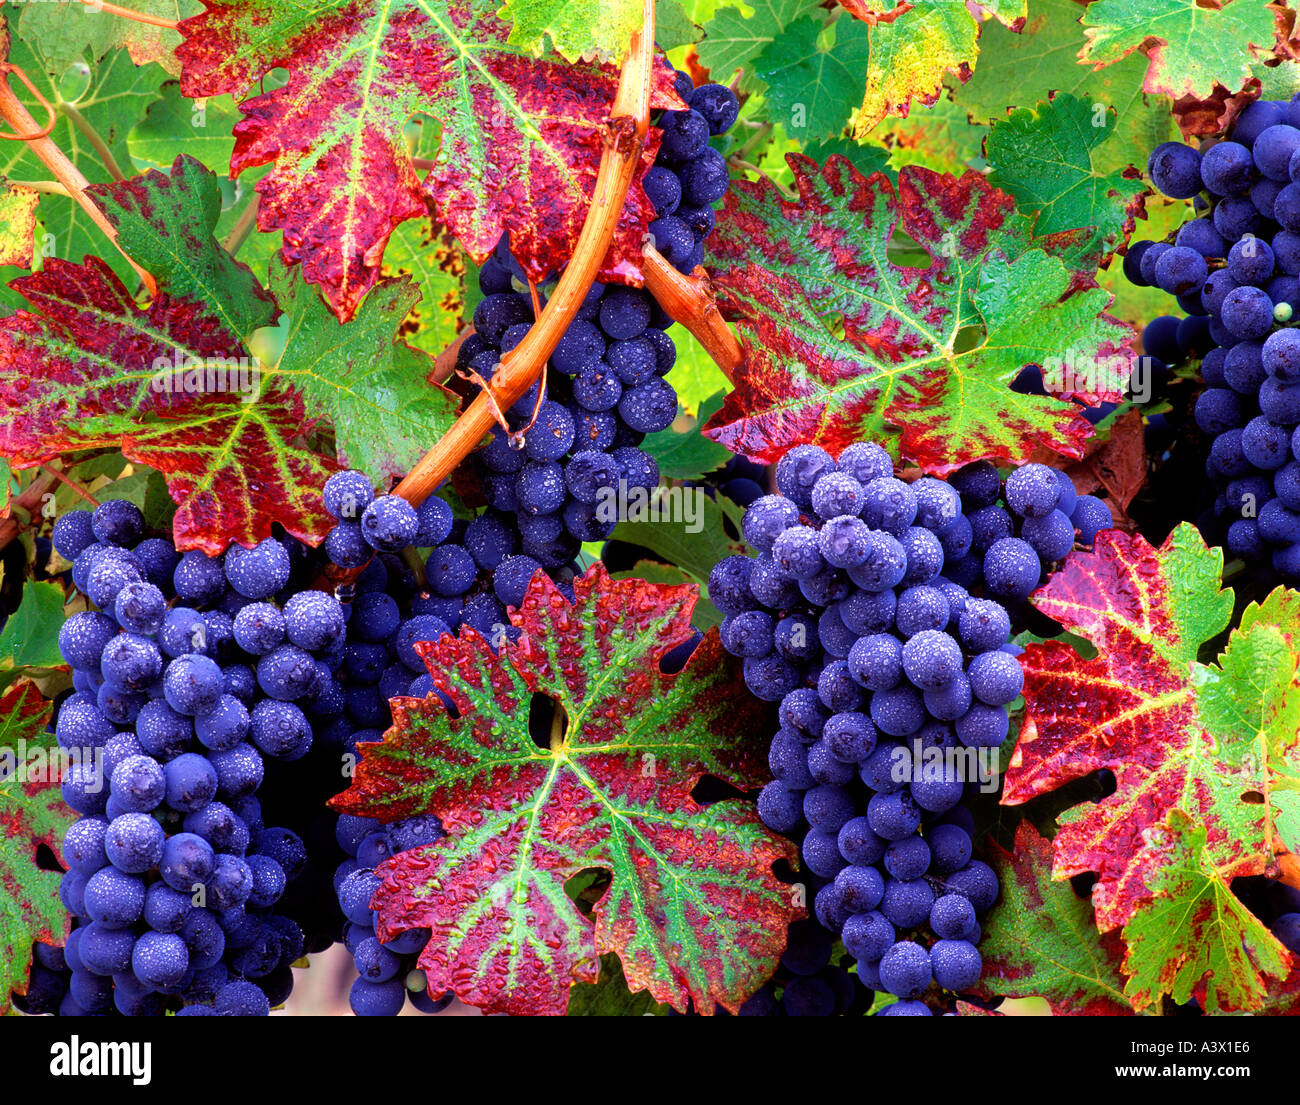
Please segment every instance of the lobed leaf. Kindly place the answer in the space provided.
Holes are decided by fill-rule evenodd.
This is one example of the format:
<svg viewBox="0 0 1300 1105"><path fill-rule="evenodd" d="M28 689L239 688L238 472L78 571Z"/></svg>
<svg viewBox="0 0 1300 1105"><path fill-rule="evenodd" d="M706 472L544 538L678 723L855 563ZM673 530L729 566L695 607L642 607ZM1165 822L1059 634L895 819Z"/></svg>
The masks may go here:
<svg viewBox="0 0 1300 1105"><path fill-rule="evenodd" d="M572 606L540 572L512 620L524 635L497 655L472 628L420 647L437 689L453 701L458 716L450 717L436 698L394 701L395 724L380 744L367 745L351 788L331 804L340 811L388 820L436 812L448 833L438 843L396 856L376 870L383 883L373 899L382 937L426 926L433 933L419 961L434 989L449 989L486 1012L564 1013L573 981L595 983L599 955L618 954L631 992L648 991L655 1001L711 1013L717 1004L733 1011L775 971L788 921L801 912L771 872L776 859L793 859L794 849L761 826L749 802L729 799L701 806L690 795L706 773L747 789L763 779L761 706L740 691L736 670L711 632L677 676L661 674L658 660L689 635L696 588L611 580L599 562L576 581ZM565 893L565 882L592 868L608 870L612 882L587 917ZM535 742L527 726L531 703L538 694L559 705L548 747Z"/></svg>
<svg viewBox="0 0 1300 1105"><path fill-rule="evenodd" d="M206 12L181 24L181 91L190 96L244 94L277 65L289 71L289 83L243 100L230 169L236 174L269 162L275 166L258 184L260 229L284 229L283 257L321 290L340 320L351 318L366 291L377 282L386 246L395 226L426 213L428 205L478 262L484 260L504 232L525 270L538 282L557 271L573 252L591 197L603 145L611 137L607 117L618 79L614 66L535 59L507 41L510 27L494 14L497 0L399 0L386 6L331 0L307 10L283 0L210 0ZM624 283L637 279L639 251L652 211L635 181L600 278ZM423 182L402 135L409 120L420 112L440 122L442 141ZM665 63L653 73L652 108L681 107ZM641 172L650 167L657 147L656 131L643 152Z"/></svg>
<svg viewBox="0 0 1300 1105"><path fill-rule="evenodd" d="M70 930L70 917L59 896L60 872L39 869L36 860L37 847L44 845L60 858L64 831L78 816L62 802L58 773L48 770L51 749L57 751L53 735L44 731L51 709L34 684L23 682L0 694L0 1015L10 1011L10 991L25 994L34 941L61 945Z"/></svg>
<svg viewBox="0 0 1300 1105"><path fill-rule="evenodd" d="M987 916L980 948L985 967L977 990L983 997L1044 997L1056 1016L1132 1016L1132 1010L1124 994L1125 981L1119 969L1124 947L1117 933L1098 933L1088 900L1077 896L1068 882L1052 880L1052 842L1042 837L1027 819L1018 824L1011 853L990 841L988 859L999 875L1000 899Z"/></svg>
<svg viewBox="0 0 1300 1105"><path fill-rule="evenodd" d="M957 179L914 167L901 171L897 189L881 174L866 179L844 159L832 156L821 170L807 158L789 157L800 195L789 201L768 183L738 182L728 197L712 242L714 282L723 312L736 323L750 347L722 410L710 420L705 433L734 451L764 462L774 461L795 444L812 441L835 453L854 440L879 440L901 459L942 474L978 458L1019 460L1037 446L1078 458L1091 431L1076 406L1059 398L1019 395L1007 386L1027 363L1042 365L1061 385L1057 393L1087 400L1117 399L1134 363L1126 329L1103 313L1110 297L1073 273L1059 256L1031 247L1025 218L1014 215L1012 201L972 171ZM927 266L897 264L891 252L899 236L918 245ZM1057 252L1059 243L1045 237L1034 243Z"/></svg>

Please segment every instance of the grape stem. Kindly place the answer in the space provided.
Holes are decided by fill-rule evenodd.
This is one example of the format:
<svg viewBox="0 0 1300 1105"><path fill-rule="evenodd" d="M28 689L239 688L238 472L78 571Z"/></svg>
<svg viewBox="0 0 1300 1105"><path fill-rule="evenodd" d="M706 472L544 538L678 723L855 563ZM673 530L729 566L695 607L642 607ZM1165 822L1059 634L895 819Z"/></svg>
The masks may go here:
<svg viewBox="0 0 1300 1105"><path fill-rule="evenodd" d="M21 533L23 526L17 515L15 507L30 515L37 513L43 504L44 498L57 481L52 468L47 467L47 473L39 477L11 502L9 515L0 520L0 551L10 543Z"/></svg>
<svg viewBox="0 0 1300 1105"><path fill-rule="evenodd" d="M1300 890L1300 858L1291 853L1281 853L1277 858L1279 868L1278 881L1296 889Z"/></svg>
<svg viewBox="0 0 1300 1105"><path fill-rule="evenodd" d="M542 314L519 345L504 355L489 384L497 405L507 409L528 391L581 306L608 252L630 186L639 164L648 128L654 42L655 0L643 0L643 23L633 36L606 126L607 132L592 200L576 248ZM416 506L425 500L478 445L494 423L492 398L481 391L448 431L393 490Z"/></svg>
<svg viewBox="0 0 1300 1105"><path fill-rule="evenodd" d="M68 118L87 141L95 152L101 162L115 181L120 182L126 179L121 167L105 141L76 107L61 101L58 110Z"/></svg>
<svg viewBox="0 0 1300 1105"><path fill-rule="evenodd" d="M133 267L152 295L157 295L157 284L154 277L129 257L119 244L117 232L105 215L85 191L89 182L48 135L42 135L34 119L9 86L8 80L0 80L0 116L18 135L41 135L26 139L29 148L53 174L58 182L64 186L71 197L119 250Z"/></svg>
<svg viewBox="0 0 1300 1105"><path fill-rule="evenodd" d="M647 288L670 317L681 324L701 343L729 381L734 381L734 375L745 359L744 348L721 315L707 275L702 268L697 267L694 273L687 275L672 267L652 245L647 244L643 251L643 269Z"/></svg>

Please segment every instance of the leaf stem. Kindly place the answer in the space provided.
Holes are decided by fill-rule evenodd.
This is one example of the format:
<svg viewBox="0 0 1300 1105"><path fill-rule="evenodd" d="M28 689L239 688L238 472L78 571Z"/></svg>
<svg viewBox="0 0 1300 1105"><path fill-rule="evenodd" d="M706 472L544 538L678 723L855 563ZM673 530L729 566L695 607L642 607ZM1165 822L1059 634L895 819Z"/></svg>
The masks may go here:
<svg viewBox="0 0 1300 1105"><path fill-rule="evenodd" d="M774 128L774 124L767 122L758 126L753 133L730 154L732 158L744 158L749 151L764 141L771 133Z"/></svg>
<svg viewBox="0 0 1300 1105"><path fill-rule="evenodd" d="M139 275L152 295L157 295L157 285L153 276L140 266L121 249L116 230L101 210L85 191L89 182L49 136L30 138L26 144L67 190L70 196L122 253ZM5 80L0 80L0 116L17 134L38 134L40 128Z"/></svg>
<svg viewBox="0 0 1300 1105"><path fill-rule="evenodd" d="M234 258L241 247L251 234L256 225L256 219L259 205L258 198L254 193L247 206L220 243L223 249Z"/></svg>
<svg viewBox="0 0 1300 1105"><path fill-rule="evenodd" d="M179 25L177 21L130 10L108 2L104 0L80 0L93 8L109 14L143 24L175 30Z"/></svg>
<svg viewBox="0 0 1300 1105"><path fill-rule="evenodd" d="M104 140L74 105L59 101L58 108L73 124L95 151L101 162L115 181L120 182L127 179L115 157Z"/></svg>
<svg viewBox="0 0 1300 1105"><path fill-rule="evenodd" d="M56 479L66 485L81 498L93 507L99 507L99 502L85 487L62 471L55 463L49 463L44 466L47 471L53 474Z"/></svg>
<svg viewBox="0 0 1300 1105"><path fill-rule="evenodd" d="M475 332L472 325L466 327L449 346L448 346L436 357L435 366L428 378L431 383L442 384L452 376L455 371L459 350L465 340Z"/></svg>
<svg viewBox="0 0 1300 1105"><path fill-rule="evenodd" d="M10 179L8 183L13 187L26 189L38 193L59 195L71 198L71 194L63 184L57 181L31 181Z"/></svg>
<svg viewBox="0 0 1300 1105"><path fill-rule="evenodd" d="M643 252L643 269L647 288L670 317L684 326L701 343L730 382L745 359L744 348L721 315L707 277L702 268L697 268L692 275L683 274L669 264L653 246L645 245Z"/></svg>
<svg viewBox="0 0 1300 1105"><path fill-rule="evenodd" d="M591 203L575 250L543 312L520 344L504 355L490 382L496 405L507 409L528 391L581 306L609 249L630 186L638 167L648 128L654 42L655 0L643 0L643 25L633 36L607 123L607 134ZM448 431L393 491L418 505L442 483L465 457L476 447L493 424L493 398L481 391Z"/></svg>

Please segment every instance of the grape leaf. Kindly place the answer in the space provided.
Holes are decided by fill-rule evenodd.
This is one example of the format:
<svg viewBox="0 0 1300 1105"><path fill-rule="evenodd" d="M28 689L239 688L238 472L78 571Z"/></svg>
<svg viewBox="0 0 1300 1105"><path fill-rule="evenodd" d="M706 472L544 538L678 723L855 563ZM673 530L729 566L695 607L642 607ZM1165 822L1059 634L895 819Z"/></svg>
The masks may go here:
<svg viewBox="0 0 1300 1105"><path fill-rule="evenodd" d="M273 381L257 390L256 363L247 357L237 338L206 305L173 297L163 289L144 309L105 263L92 257L83 266L52 258L40 272L12 282L33 308L0 321L0 360L12 367L0 386L0 452L21 468L39 464L73 449L120 448L126 456L162 471L179 509L173 526L177 545L217 555L232 539L249 546L269 535L274 521L304 541L318 542L332 523L320 503L320 488L336 464L295 443L311 426L300 397Z"/></svg>
<svg viewBox="0 0 1300 1105"><path fill-rule="evenodd" d="M421 296L409 279L381 280L365 297L351 322L342 326L311 288L293 275L277 257L271 263L271 288L287 317L287 334L284 352L272 372L295 385L312 409L326 414L334 424L338 457L343 464L364 471L375 485L386 486L390 477L404 475L455 421L459 400L452 392L426 381L434 360L395 338L398 330Z"/></svg>
<svg viewBox="0 0 1300 1105"><path fill-rule="evenodd" d="M1131 168L1103 172L1094 165L1094 152L1114 131L1116 116L1064 92L1034 107L1012 110L1004 120L993 122L986 143L986 156L991 168L990 183L1012 195L1021 211L1038 213L1034 232L1045 235L1081 227L1095 227L1105 255L1111 253L1131 232L1143 205L1144 185L1137 171Z"/></svg>
<svg viewBox="0 0 1300 1105"><path fill-rule="evenodd" d="M687 12L683 0L657 0L655 16L655 43L661 50L670 51L681 46L688 46L699 42L703 35L703 29L695 23L691 14Z"/></svg>
<svg viewBox="0 0 1300 1105"><path fill-rule="evenodd" d="M1099 70L1078 63L1077 55L1082 41L1079 5L1073 0L1029 0L1027 22L1018 34L991 20L981 31L979 65L964 86L949 78L950 89L958 104L982 123L1005 119L1008 106L1031 107L1055 93L1068 93L1085 103L1101 103L1117 111L1116 126L1107 130L1108 140L1093 151L1092 162L1099 173L1122 169L1138 150L1147 150L1176 136L1167 98L1145 93L1142 86L1146 60L1137 53Z"/></svg>
<svg viewBox="0 0 1300 1105"><path fill-rule="evenodd" d="M0 689L22 675L41 674L51 669L66 667L58 647L58 634L64 620L62 590L56 583L29 580L24 582L19 605L9 617L0 633ZM4 483L8 486L8 474L6 470Z"/></svg>
<svg viewBox="0 0 1300 1105"><path fill-rule="evenodd" d="M176 30L109 15L93 3L28 3L23 6L17 29L23 39L34 44L58 73L81 61L88 50L91 61L99 61L112 49L123 48L137 66L156 62L172 73L178 71L174 52L181 39ZM130 10L175 21L202 10L200 0L131 0Z"/></svg>
<svg viewBox="0 0 1300 1105"><path fill-rule="evenodd" d="M436 357L455 339L467 318L472 317L472 307L466 303L466 256L448 233L440 229L429 218L405 222L397 228L385 252L383 273L390 277L402 271L413 278L421 293L420 302L412 307L401 326L400 336L411 345Z"/></svg>
<svg viewBox="0 0 1300 1105"><path fill-rule="evenodd" d="M1095 0L1082 14L1086 43L1079 54L1080 60L1097 68L1112 64L1140 49L1149 61L1143 87L1148 91L1178 97L1189 95L1209 97L1216 82L1235 91L1251 76L1251 46L1270 50L1274 41L1274 18L1268 6L1258 0L1236 0L1215 8L1195 0Z"/></svg>
<svg viewBox="0 0 1300 1105"><path fill-rule="evenodd" d="M681 333L674 332L674 338L677 348L677 358L666 379L677 392L679 404L689 414L697 413L704 401L728 387L728 380L698 340L683 329Z"/></svg>
<svg viewBox="0 0 1300 1105"><path fill-rule="evenodd" d="M770 463L795 444L812 441L836 453L852 440L877 440L904 460L941 474L981 457L1017 460L1039 444L1065 456L1079 457L1092 430L1074 405L1057 398L1021 396L1008 386L1025 364L1054 365L1051 375L1066 384L1069 370L1077 396L1116 399L1134 364L1126 328L1102 313L1110 297L1074 277L1061 258L1027 247L1026 219L1013 213L1011 200L972 171L959 179L916 168L903 169L896 190L882 174L866 179L841 158L832 157L820 171L812 161L791 156L800 200L788 201L768 183L737 182L728 198L711 239L711 271L721 307L749 343L748 359L735 374L735 388L704 431L730 450ZM919 244L930 264L922 269L895 264L889 252L897 228Z"/></svg>
<svg viewBox="0 0 1300 1105"><path fill-rule="evenodd" d="M0 849L0 1015L10 1011L10 990L25 994L34 941L62 945L70 929L70 918L59 897L60 873L37 868L35 850L42 843L61 857L63 833L77 815L63 803L58 776L48 771L49 750L55 747L53 735L44 731L51 709L33 683L23 682L0 695L0 749L13 755L9 763L0 755L0 760Z"/></svg>
<svg viewBox="0 0 1300 1105"><path fill-rule="evenodd" d="M665 562L683 570L701 586L705 586L713 566L726 556L751 554L751 550L743 540L729 537L723 526L725 506L731 503L723 497L722 502L704 495L702 488L680 488L682 509L674 509L674 498L679 489L657 488L655 503L659 504L659 516L621 518L611 538L650 550ZM692 518L685 518L687 502Z"/></svg>
<svg viewBox="0 0 1300 1105"><path fill-rule="evenodd" d="M0 54L7 50L8 60L22 67L38 90L56 108L55 125L49 137L93 184L115 179L105 160L73 119L74 112L100 139L124 174L132 171L127 135L167 76L158 65L135 66L125 50L112 50L91 69L84 64L64 81L64 67L51 65L20 37L10 42L4 23L4 8L0 6ZM138 278L125 258L108 244L104 235L79 205L67 196L44 194L39 199L36 247L39 262L50 256L80 262L86 254L106 254L106 263L125 281L134 286ZM50 173L24 142L6 142L0 150L0 175L16 180L45 180ZM45 113L24 90L18 95L42 124ZM0 288L5 302L13 308L24 306L20 296Z"/></svg>
<svg viewBox="0 0 1300 1105"><path fill-rule="evenodd" d="M780 123L791 136L802 141L833 137L843 132L858 101L862 69L867 64L869 31L862 23L844 16L829 23L820 14L799 16L771 41L754 60L756 75L767 84L767 115Z"/></svg>
<svg viewBox="0 0 1300 1105"><path fill-rule="evenodd" d="M36 228L36 212L40 197L38 193L0 180L0 265L13 265L29 268L33 261L33 238Z"/></svg>
<svg viewBox="0 0 1300 1105"><path fill-rule="evenodd" d="M639 29L642 21L642 4L637 0L506 0L496 15L512 24L507 42L540 57L549 45L568 61L595 60L618 62L626 55L632 34Z"/></svg>
<svg viewBox="0 0 1300 1105"><path fill-rule="evenodd" d="M946 94L922 111L913 112L904 118L893 117L883 120L871 133L872 140L881 144L889 151L889 166L895 173L908 164L959 175L969 168L984 169L983 147L988 131L987 126L971 122L968 112Z"/></svg>
<svg viewBox="0 0 1300 1105"><path fill-rule="evenodd" d="M600 957L599 977L595 983L575 983L571 988L567 1016L659 1016L668 1014L668 1007L655 1002L645 990L634 993L629 990L618 956L611 953Z"/></svg>
<svg viewBox="0 0 1300 1105"><path fill-rule="evenodd" d="M132 158L165 170L175 158L178 140L183 141L185 153L215 172L226 173L234 147L233 128L240 117L232 97L227 95L201 100L190 99L181 94L178 81L168 81L161 88L159 98L149 104L144 116L129 133L128 140Z"/></svg>
<svg viewBox="0 0 1300 1105"><path fill-rule="evenodd" d="M1073 649L1053 641L1029 645L1020 659L1025 670L1026 719L1005 779L1004 804L1019 804L1104 767L1115 773L1116 791L1102 801L1066 812L1053 843L1057 878L1094 870L1100 875L1092 896L1098 926L1105 932L1150 914L1166 861L1161 826L1176 807L1205 827L1204 861L1224 880L1267 871L1277 854L1300 843L1300 734L1300 689L1295 685L1300 617L1290 592L1278 591L1263 606L1249 609L1216 666L1197 663L1198 648L1226 627L1232 610L1232 593L1219 590L1222 551L1206 547L1192 526L1183 523L1157 551L1139 537L1103 530L1092 553L1076 553L1034 598L1037 607L1098 647L1097 656L1083 661Z"/></svg>
<svg viewBox="0 0 1300 1105"><path fill-rule="evenodd" d="M648 435L640 447L656 459L661 479L699 481L705 474L721 468L731 457L730 452L702 435L699 428L722 406L722 393L718 392L700 404L697 422L684 431L678 431L673 427Z"/></svg>
<svg viewBox="0 0 1300 1105"><path fill-rule="evenodd" d="M754 76L755 59L799 16L815 11L820 7L815 0L757 0L746 6L753 14L746 16L739 7L727 6L719 7L704 25L705 36L697 50L700 61L709 71L714 80L728 82L738 70L743 71L742 88L749 90L761 89L763 83Z"/></svg>
<svg viewBox="0 0 1300 1105"><path fill-rule="evenodd" d="M1123 969L1131 975L1125 992L1139 1010L1158 1004L1165 993L1181 1004L1195 996L1208 1014L1259 1009L1274 988L1265 979L1285 980L1292 966L1292 956L1263 923L1232 893L1227 877L1215 866L1207 846L1207 830L1178 808L1170 809L1167 822L1153 834L1159 855L1151 886L1154 899L1123 928L1128 947Z"/></svg>
<svg viewBox="0 0 1300 1105"><path fill-rule="evenodd" d="M361 8L349 0L330 0L307 11L284 0L211 0L205 12L181 24L182 92L192 97L247 92L276 65L289 69L289 82L241 102L231 173L273 161L274 169L258 183L260 229L283 228L285 262L299 263L342 320L350 319L365 292L378 280L385 245L397 224L426 214L426 203L480 263L508 230L513 251L532 277L541 281L572 255L594 184L618 74L614 66L532 59L505 41L510 28L493 14L497 0L405 0ZM636 277L641 243L652 212L639 184L634 181L602 277L623 283ZM409 118L422 111L441 122L441 144L423 184L402 135ZM665 62L654 67L652 108L681 107ZM642 170L649 168L657 148L657 130L643 151Z"/></svg>
<svg viewBox="0 0 1300 1105"><path fill-rule="evenodd" d="M350 789L331 803L338 810L389 821L428 811L439 815L448 834L437 843L396 856L376 869L383 883L372 900L384 939L409 928L429 927L433 933L419 961L433 990L449 989L486 1012L554 1014L566 1011L572 981L597 982L599 955L618 953L631 989L678 1008L735 1010L776 968L788 921L801 912L770 870L775 860L794 858L793 848L760 826L749 803L730 799L700 806L690 794L705 773L751 788L764 778L762 708L739 690L736 670L711 632L676 677L660 673L658 659L687 636L696 589L611 580L599 562L574 583L576 602L570 606L541 572L533 579L521 610L511 615L525 635L496 656L472 628L419 647L437 688L452 699L460 716L451 719L436 698L394 700L395 723L381 744L362 745L363 757ZM564 882L591 867L609 870L612 883L587 918L565 894ZM526 725L533 695L551 697L560 707L549 748L536 744Z"/></svg>
<svg viewBox="0 0 1300 1105"><path fill-rule="evenodd" d="M117 231L124 250L166 286L169 296L206 303L225 328L240 338L276 320L276 303L259 284L249 269L218 246L213 233L220 216L221 196L216 176L188 154L178 154L168 175L154 169L114 185L91 185L88 189Z"/></svg>
<svg viewBox="0 0 1300 1105"><path fill-rule="evenodd" d="M988 859L999 875L1000 897L986 920L980 950L985 965L977 992L984 997L1043 997L1057 1016L1131 1016L1132 1010L1124 995L1125 981L1119 969L1124 947L1117 933L1098 933L1088 900L1077 897L1068 881L1053 881L1051 846L1026 819L1017 826L1012 853L990 841Z"/></svg>
<svg viewBox="0 0 1300 1105"><path fill-rule="evenodd" d="M857 135L862 137L887 115L906 115L913 99L931 105L940 96L946 71L965 79L975 67L980 29L978 18L966 4L955 4L948 0L917 0L905 6L900 4L892 19L872 21L866 25L870 42L865 91L857 121ZM1025 17L1025 0L984 0L978 7L1012 29L1019 28ZM863 9L887 13L892 7L868 2L860 5Z"/></svg>

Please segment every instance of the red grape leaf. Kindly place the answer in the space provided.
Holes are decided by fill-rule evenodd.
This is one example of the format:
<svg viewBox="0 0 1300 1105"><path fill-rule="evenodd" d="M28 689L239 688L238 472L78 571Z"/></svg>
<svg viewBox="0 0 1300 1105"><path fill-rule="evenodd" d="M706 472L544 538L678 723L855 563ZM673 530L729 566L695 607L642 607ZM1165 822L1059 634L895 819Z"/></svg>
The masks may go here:
<svg viewBox="0 0 1300 1105"><path fill-rule="evenodd" d="M61 858L63 832L78 816L62 801L58 771L50 769L49 750L58 748L52 735L44 730L51 710L34 683L21 682L0 696L0 1015L10 1011L10 990L25 994L34 941L62 945L70 928L70 918L59 897L60 873L38 869L35 849L43 843Z"/></svg>
<svg viewBox="0 0 1300 1105"><path fill-rule="evenodd" d="M1151 835L1159 851L1156 872L1150 883L1155 898L1135 915L1122 931L1128 946L1123 969L1132 976L1125 991L1139 1011L1158 1004L1165 993L1181 1004L1195 996L1207 1014L1255 1010L1270 998L1274 984L1288 977L1294 958L1261 921L1232 893L1228 877L1216 867L1207 844L1207 828L1176 807L1164 825Z"/></svg>
<svg viewBox="0 0 1300 1105"><path fill-rule="evenodd" d="M982 997L1043 997L1057 1016L1131 1016L1132 1010L1124 995L1124 979L1119 969L1124 946L1117 933L1098 933L1088 899L1080 899L1067 881L1052 881L1052 846L1026 819L1017 827L1013 851L1009 853L991 842L988 857L998 874L1001 890L999 899L984 924L985 935L979 947L985 964L978 991Z"/></svg>
<svg viewBox="0 0 1300 1105"><path fill-rule="evenodd" d="M496 17L497 0L400 0L384 5L332 0L305 9L282 0L209 0L206 12L181 22L181 89L186 96L243 95L276 66L289 70L288 84L242 101L231 173L274 161L275 167L257 185L260 229L284 229L283 256L288 264L301 263L307 282L319 285L337 316L346 321L379 275L385 246L398 223L427 214L427 204L479 262L505 232L510 232L512 251L537 281L557 271L572 254L591 198L618 76L615 66L530 58L525 48L508 44L509 25ZM639 183L634 183L600 279L627 282L638 278L640 249L652 211ZM422 112L442 125L441 146L423 183L402 134L407 122ZM666 63L654 68L652 108L681 107ZM651 165L658 144L655 130L642 157L642 172Z"/></svg>
<svg viewBox="0 0 1300 1105"><path fill-rule="evenodd" d="M146 308L140 307L105 262L88 257L84 266L49 258L40 272L10 283L33 307L0 321L0 360L10 368L0 386L0 453L20 468L44 463L69 450L119 447L128 458L161 470L179 508L173 524L177 545L217 555L232 539L248 546L269 535L274 521L305 541L318 542L331 523L320 502L320 487L337 464L295 442L313 426L298 395L274 380L251 392L246 387L256 364L209 306L160 292ZM229 390L208 389L209 379Z"/></svg>
<svg viewBox="0 0 1300 1105"><path fill-rule="evenodd" d="M765 711L744 690L714 631L705 637L680 675L663 675L658 660L689 635L697 588L611 580L599 562L574 583L576 602L571 606L541 572L534 577L521 610L510 616L525 635L497 656L472 628L420 647L435 685L454 702L459 716L451 719L436 698L393 700L395 723L381 744L367 744L351 788L331 804L340 811L390 821L431 811L441 817L447 837L388 860L376 870L383 881L373 900L383 937L426 926L433 934L419 960L433 990L449 990L487 1012L560 1014L566 1009L571 981L596 982L599 955L617 952L632 991L648 990L655 1000L711 1013L716 1004L733 1011L774 972L788 925L802 910L773 875L772 863L796 856L792 846L759 825L753 805L732 799L700 805L690 795L705 774L747 789L764 781ZM588 918L565 893L565 881L590 868L606 869L612 882ZM526 725L534 694L559 702L564 730L552 729L550 748L538 747Z"/></svg>
<svg viewBox="0 0 1300 1105"><path fill-rule="evenodd" d="M821 170L808 158L789 156L800 199L787 201L770 182L737 182L728 196L711 243L714 281L723 312L737 324L750 349L723 407L706 425L707 436L752 459L772 463L793 445L811 441L835 453L854 440L878 440L904 461L941 474L979 458L1018 460L1039 445L1070 458L1081 456L1092 428L1065 398L1020 395L1008 386L1025 365L1039 364L1062 396L1075 395L1085 401L1116 400L1133 367L1129 329L1103 313L1111 298L1046 250L1077 244L1067 236L1030 240L1027 219L1014 214L1012 201L973 171L957 178L910 166L900 171L897 191L882 173L865 179L844 157L832 156ZM905 266L892 259L898 231L918 242L926 267Z"/></svg>
<svg viewBox="0 0 1300 1105"><path fill-rule="evenodd" d="M1208 894L1206 879L1172 872L1169 820L1176 809L1191 818L1206 834L1193 860L1226 886L1232 878L1274 870L1277 855L1300 844L1300 599L1280 588L1261 605L1249 606L1216 666L1197 663L1198 648L1228 626L1233 595L1219 588L1222 551L1206 547L1193 527L1184 523L1156 550L1141 537L1103 530L1092 553L1075 553L1034 598L1036 607L1097 647L1097 656L1087 661L1062 642L1033 643L1024 652L1026 718L1006 775L1003 804L1015 805L1105 767L1114 773L1117 790L1103 800L1065 812L1053 845L1056 878L1094 870L1099 876L1092 897L1098 927L1107 932L1123 924L1150 933L1174 886L1186 897L1181 923L1195 927L1197 903ZM1149 995L1154 976L1168 981L1184 935L1176 932L1163 941L1149 941L1125 969L1140 976ZM1218 980L1225 1006L1255 985L1236 977Z"/></svg>

